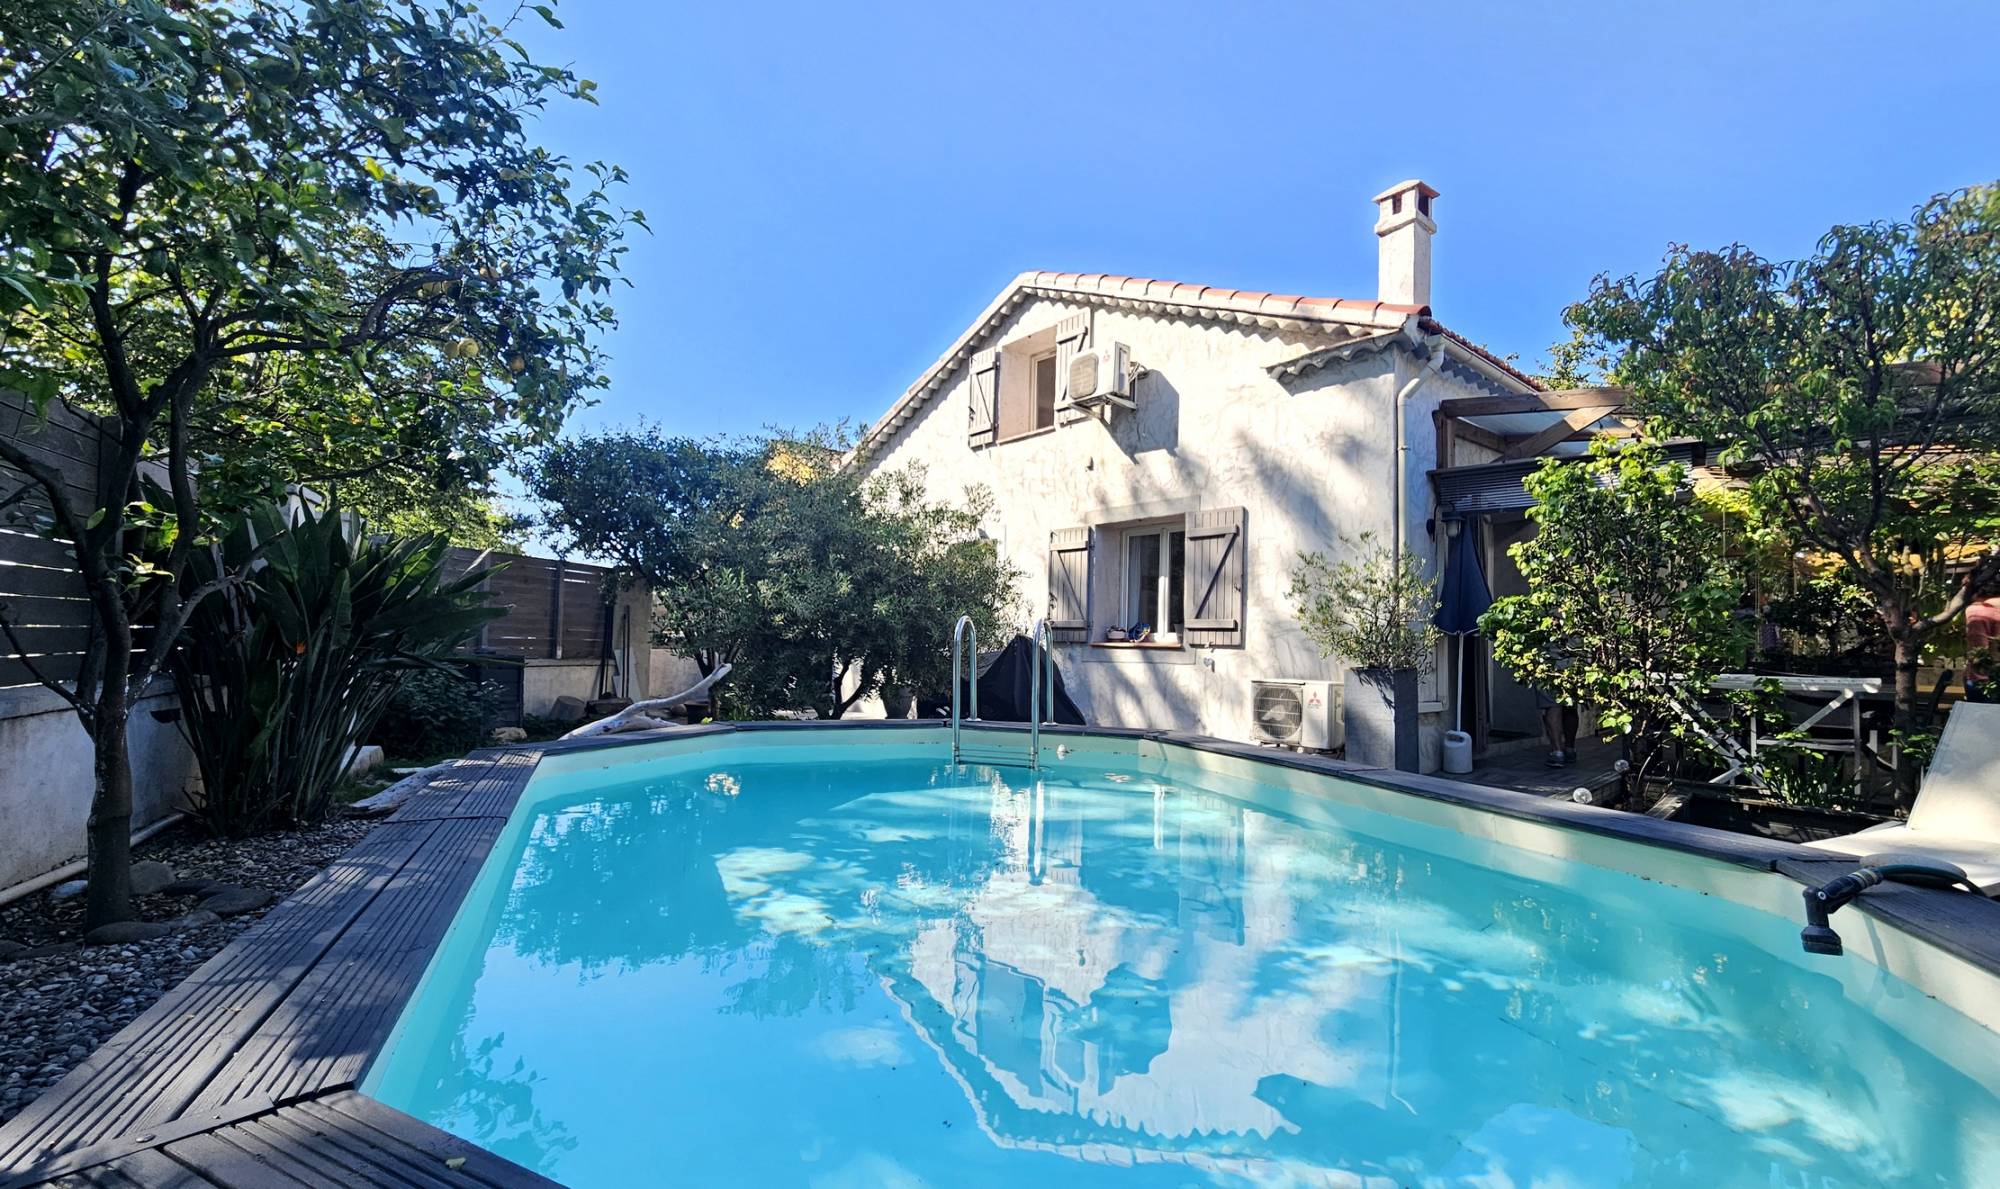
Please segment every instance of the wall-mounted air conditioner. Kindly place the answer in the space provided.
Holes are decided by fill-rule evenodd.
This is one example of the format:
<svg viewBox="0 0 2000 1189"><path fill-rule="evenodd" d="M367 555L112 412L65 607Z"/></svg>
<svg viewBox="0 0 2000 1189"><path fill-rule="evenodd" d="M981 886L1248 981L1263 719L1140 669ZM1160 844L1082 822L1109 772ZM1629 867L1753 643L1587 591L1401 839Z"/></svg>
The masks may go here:
<svg viewBox="0 0 2000 1189"><path fill-rule="evenodd" d="M1091 410L1114 407L1134 408L1133 383L1139 370L1133 364L1126 344L1113 342L1082 350L1070 361L1068 399L1070 405L1080 410Z"/></svg>
<svg viewBox="0 0 2000 1189"><path fill-rule="evenodd" d="M1298 679L1251 680L1251 733L1254 741L1311 750L1330 750L1344 745L1344 722L1341 708L1342 686L1335 681Z"/></svg>

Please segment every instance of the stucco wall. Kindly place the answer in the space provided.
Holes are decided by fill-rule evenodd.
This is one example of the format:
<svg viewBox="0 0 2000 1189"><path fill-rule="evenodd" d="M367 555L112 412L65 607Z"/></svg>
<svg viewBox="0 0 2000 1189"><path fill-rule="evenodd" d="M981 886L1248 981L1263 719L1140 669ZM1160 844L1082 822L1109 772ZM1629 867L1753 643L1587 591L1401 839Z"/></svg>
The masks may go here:
<svg viewBox="0 0 2000 1189"><path fill-rule="evenodd" d="M0 690L0 800L0 889L50 871L84 855L86 823L94 785L91 744L69 707L50 693L38 688ZM185 791L199 785L192 756L174 725L158 721L152 712L170 710L175 704L170 693L144 698L132 710L129 733L134 785L133 830L140 829L180 807Z"/></svg>
<svg viewBox="0 0 2000 1189"><path fill-rule="evenodd" d="M1409 350L1389 349L1283 382L1264 369L1323 344L1292 334L1098 308L1092 312L1091 342L1124 341L1149 372L1138 382L1136 413L1121 413L1110 427L1088 420L974 451L967 445L967 378L963 369L872 457L871 470L921 464L934 497L953 497L975 483L991 489L997 502L987 528L1006 558L1023 571L1022 603L1037 613L1046 603L1046 550L1051 530L1181 515L1198 508L1247 508L1246 620L1243 647L1132 652L1063 644L1058 652L1077 700L1095 724L1182 728L1231 739L1249 739L1249 680L1263 677L1339 679L1339 662L1322 657L1297 627L1287 593L1292 565L1301 551L1343 552L1342 537L1367 532L1389 538L1394 468L1394 395L1423 365ZM1405 407L1406 479L1401 531L1405 548L1428 560L1439 552L1426 527L1434 507L1427 473L1437 462L1432 412L1440 399L1487 391L1447 370L1430 376ZM1093 628L1114 622L1119 560L1099 533L1091 553ZM1027 303L1012 315L992 342L1015 340L1088 308L1044 299ZM1427 766L1437 763L1437 703L1425 729Z"/></svg>
<svg viewBox="0 0 2000 1189"><path fill-rule="evenodd" d="M573 697L588 702L597 698L600 692L598 679L599 665L597 659L564 660L536 658L526 661L523 673L522 706L524 714L543 716L550 715L558 698Z"/></svg>

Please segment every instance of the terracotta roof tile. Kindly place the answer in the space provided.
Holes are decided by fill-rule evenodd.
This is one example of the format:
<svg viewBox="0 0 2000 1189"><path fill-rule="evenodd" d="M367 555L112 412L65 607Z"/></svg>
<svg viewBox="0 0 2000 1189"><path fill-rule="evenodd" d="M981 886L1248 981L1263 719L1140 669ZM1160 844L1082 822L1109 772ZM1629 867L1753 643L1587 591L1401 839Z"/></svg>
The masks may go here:
<svg viewBox="0 0 2000 1189"><path fill-rule="evenodd" d="M1445 327L1434 319L1426 317L1420 326L1426 333L1441 334L1462 348L1484 360L1491 365L1536 390L1546 390L1546 386L1538 379L1522 371L1478 344Z"/></svg>
<svg viewBox="0 0 2000 1189"><path fill-rule="evenodd" d="M1222 318L1243 315L1341 325L1356 333L1377 333L1402 328L1416 317L1425 333L1443 333L1464 349L1522 383L1539 388L1536 381L1471 342L1435 324L1428 307L1323 296L1305 296L1220 288L1167 280L1113 275L1034 271L1021 273L958 339L862 437L857 453L866 456L938 389L1025 293L1032 291L1058 298L1067 296L1180 306Z"/></svg>

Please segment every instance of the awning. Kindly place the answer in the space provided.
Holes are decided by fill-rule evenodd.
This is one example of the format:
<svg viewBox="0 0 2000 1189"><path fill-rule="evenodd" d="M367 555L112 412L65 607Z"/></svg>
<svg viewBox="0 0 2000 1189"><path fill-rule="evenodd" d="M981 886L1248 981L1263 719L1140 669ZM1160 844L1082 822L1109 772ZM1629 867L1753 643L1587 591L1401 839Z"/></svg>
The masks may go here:
<svg viewBox="0 0 2000 1189"><path fill-rule="evenodd" d="M1521 511L1533 506L1533 502L1527 495L1522 480L1541 466L1543 458L1529 458L1516 461L1489 463L1437 469L1430 472L1441 514L1447 518L1455 514L1469 515ZM1665 443L1664 453L1667 458L1691 466L1705 465L1708 451L1699 443L1687 440Z"/></svg>

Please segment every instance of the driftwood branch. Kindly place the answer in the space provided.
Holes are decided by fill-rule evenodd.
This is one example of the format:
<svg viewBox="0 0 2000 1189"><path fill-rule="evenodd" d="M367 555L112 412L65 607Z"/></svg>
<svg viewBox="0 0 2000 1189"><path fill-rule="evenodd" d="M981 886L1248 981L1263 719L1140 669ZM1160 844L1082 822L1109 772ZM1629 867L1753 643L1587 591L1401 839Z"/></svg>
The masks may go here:
<svg viewBox="0 0 2000 1189"><path fill-rule="evenodd" d="M455 768L459 761L452 759L420 770L405 777L368 798L351 803L346 810L348 816L377 817L393 812L436 780Z"/></svg>
<svg viewBox="0 0 2000 1189"><path fill-rule="evenodd" d="M654 729L674 725L655 714L695 700L730 673L731 666L725 663L691 687L668 697L639 701L613 715L579 727L561 737L566 740L592 737L631 730Z"/></svg>

